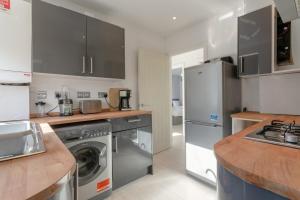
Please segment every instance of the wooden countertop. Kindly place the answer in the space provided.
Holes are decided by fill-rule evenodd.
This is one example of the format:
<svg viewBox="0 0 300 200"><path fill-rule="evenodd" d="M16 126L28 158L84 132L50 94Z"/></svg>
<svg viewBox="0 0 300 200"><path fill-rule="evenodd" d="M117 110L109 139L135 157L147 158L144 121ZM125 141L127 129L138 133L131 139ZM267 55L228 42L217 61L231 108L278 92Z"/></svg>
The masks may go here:
<svg viewBox="0 0 300 200"><path fill-rule="evenodd" d="M260 128L269 123L274 119L289 122L296 121L296 123L300 124L300 116L287 116L267 115L269 116L254 114L241 113L233 115L233 117L238 116L246 117L247 119L256 116L255 119L264 119L263 121L248 128L238 133L228 137L217 143L214 147L216 157L219 163L232 173L247 182L275 193L291 199L300 199L300 150L291 148L243 139L246 135Z"/></svg>
<svg viewBox="0 0 300 200"><path fill-rule="evenodd" d="M274 115L268 114L263 114L256 112L244 112L240 113L232 114L231 117L235 119L245 120L252 121L256 121L258 122L266 120L270 118L274 117Z"/></svg>
<svg viewBox="0 0 300 200"><path fill-rule="evenodd" d="M50 196L52 196L59 187L58 182L67 175L72 175L74 172L76 167L76 163L75 159L66 147L56 135L48 124L41 124L45 146L47 151L43 153L36 155L0 162L0 200L13 200L36 199L46 199Z"/></svg>
<svg viewBox="0 0 300 200"><path fill-rule="evenodd" d="M96 114L85 114L87 115L81 114L77 114L72 116L64 117L59 116L57 117L36 118L34 118L31 120L37 123L47 123L51 125L56 125L73 123L80 122L90 121L99 120L109 119L126 117L142 115L147 114L151 114L151 112L149 111L134 110L132 111L124 111L104 112Z"/></svg>
<svg viewBox="0 0 300 200"><path fill-rule="evenodd" d="M46 199L54 194L59 187L59 181L67 176L71 176L74 172L76 167L76 160L66 147L56 135L50 126L51 125L55 125L72 123L105 119L109 119L142 115L147 114L151 114L151 112L145 111L121 111L116 112L107 112L96 114L84 115L80 114L68 117L57 117L35 118L31 120L32 122L39 123L42 129L45 146L47 151L41 154L0 162L0 200L19 200L30 199L35 200Z"/></svg>

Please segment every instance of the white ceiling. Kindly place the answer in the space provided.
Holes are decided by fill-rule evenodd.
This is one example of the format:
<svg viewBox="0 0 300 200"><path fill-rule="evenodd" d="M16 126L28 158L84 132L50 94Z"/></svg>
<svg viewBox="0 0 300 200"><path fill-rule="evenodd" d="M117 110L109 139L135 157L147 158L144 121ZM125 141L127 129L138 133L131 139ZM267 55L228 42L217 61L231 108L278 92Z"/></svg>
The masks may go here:
<svg viewBox="0 0 300 200"><path fill-rule="evenodd" d="M68 0L78 4L84 7L96 10L110 16L115 16L126 20L165 36L171 35L173 33L207 18L231 11L231 10L239 5L242 0ZM173 16L177 17L176 21L171 20Z"/></svg>

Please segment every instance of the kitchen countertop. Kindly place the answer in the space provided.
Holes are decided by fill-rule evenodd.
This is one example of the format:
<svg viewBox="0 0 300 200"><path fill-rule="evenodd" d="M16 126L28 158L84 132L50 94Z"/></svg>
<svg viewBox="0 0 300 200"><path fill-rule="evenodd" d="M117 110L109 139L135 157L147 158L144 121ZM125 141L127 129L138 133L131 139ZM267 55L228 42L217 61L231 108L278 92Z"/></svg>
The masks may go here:
<svg viewBox="0 0 300 200"><path fill-rule="evenodd" d="M53 195L59 187L58 182L66 176L73 174L76 168L76 163L75 159L65 146L56 135L48 124L41 124L41 128L43 133L43 138L47 152L26 157L0 162L0 200L12 200L35 199L45 199L48 197Z"/></svg>
<svg viewBox="0 0 300 200"><path fill-rule="evenodd" d="M252 121L256 121L258 122L266 120L270 118L274 117L274 115L268 114L263 114L256 112L244 112L240 113L232 114L231 117L235 119L245 120Z"/></svg>
<svg viewBox="0 0 300 200"><path fill-rule="evenodd" d="M100 120L118 118L135 116L147 114L151 114L151 112L149 111L134 110L132 111L116 111L110 112L110 111L94 114L78 114L71 116L63 117L59 116L55 117L35 118L32 119L33 122L40 123L47 123L51 125L56 125L67 124L72 123L89 121Z"/></svg>
<svg viewBox="0 0 300 200"><path fill-rule="evenodd" d="M0 200L42 199L46 199L54 194L59 187L59 181L65 177L70 176L75 172L76 166L76 160L66 147L56 135L50 126L51 125L55 125L97 120L134 116L148 114L152 113L148 111L118 111L116 112L107 112L96 114L84 115L80 114L67 117L57 117L35 118L31 120L32 122L39 123L43 133L43 137L46 149L45 153L35 155L12 160L0 162Z"/></svg>
<svg viewBox="0 0 300 200"><path fill-rule="evenodd" d="M300 150L291 148L243 139L246 135L260 128L274 120L281 120L287 122L291 122L294 120L300 125L300 116L268 115L255 113L241 113L232 115L233 118L248 119L255 119L261 122L249 127L238 133L230 136L217 143L214 147L216 157L219 163L226 169L246 182L250 183L290 199L300 199Z"/></svg>

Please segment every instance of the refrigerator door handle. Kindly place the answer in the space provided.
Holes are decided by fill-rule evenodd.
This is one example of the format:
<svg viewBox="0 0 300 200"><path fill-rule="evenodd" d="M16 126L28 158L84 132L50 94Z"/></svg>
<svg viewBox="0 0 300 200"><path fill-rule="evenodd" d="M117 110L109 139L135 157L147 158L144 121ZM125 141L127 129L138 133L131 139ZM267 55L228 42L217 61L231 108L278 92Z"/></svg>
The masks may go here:
<svg viewBox="0 0 300 200"><path fill-rule="evenodd" d="M196 122L188 120L186 120L185 123L187 124L191 124L203 126L216 127L224 127L222 126L223 125L210 123Z"/></svg>

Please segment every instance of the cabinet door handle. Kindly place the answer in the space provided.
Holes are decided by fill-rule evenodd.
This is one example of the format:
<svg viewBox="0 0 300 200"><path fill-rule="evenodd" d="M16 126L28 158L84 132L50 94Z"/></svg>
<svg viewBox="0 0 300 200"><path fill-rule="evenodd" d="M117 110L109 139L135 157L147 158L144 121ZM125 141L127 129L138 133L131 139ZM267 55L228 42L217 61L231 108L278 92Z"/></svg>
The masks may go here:
<svg viewBox="0 0 300 200"><path fill-rule="evenodd" d="M86 73L86 58L87 57L83 56L82 70L82 74Z"/></svg>
<svg viewBox="0 0 300 200"><path fill-rule="evenodd" d="M216 180L217 180L217 176L214 171L210 169L206 169L205 173L208 175L209 172L213 175Z"/></svg>
<svg viewBox="0 0 300 200"><path fill-rule="evenodd" d="M117 136L113 136L113 139L115 143L114 147L115 145L115 148L113 150L114 153L118 153L118 137Z"/></svg>
<svg viewBox="0 0 300 200"><path fill-rule="evenodd" d="M93 74L94 72L93 66L94 68L93 63L93 57L90 57L90 66L91 64L90 69L90 74Z"/></svg>
<svg viewBox="0 0 300 200"><path fill-rule="evenodd" d="M76 166L76 170L74 176L74 200L78 200L78 189L79 185L78 180L79 182L78 178L79 176L78 172L79 168L78 170L79 167L77 162Z"/></svg>
<svg viewBox="0 0 300 200"><path fill-rule="evenodd" d="M242 55L240 58L240 72L243 73L244 73L244 58Z"/></svg>
<svg viewBox="0 0 300 200"><path fill-rule="evenodd" d="M141 122L143 120L139 119L131 119L127 120L129 122L127 123L132 123Z"/></svg>

